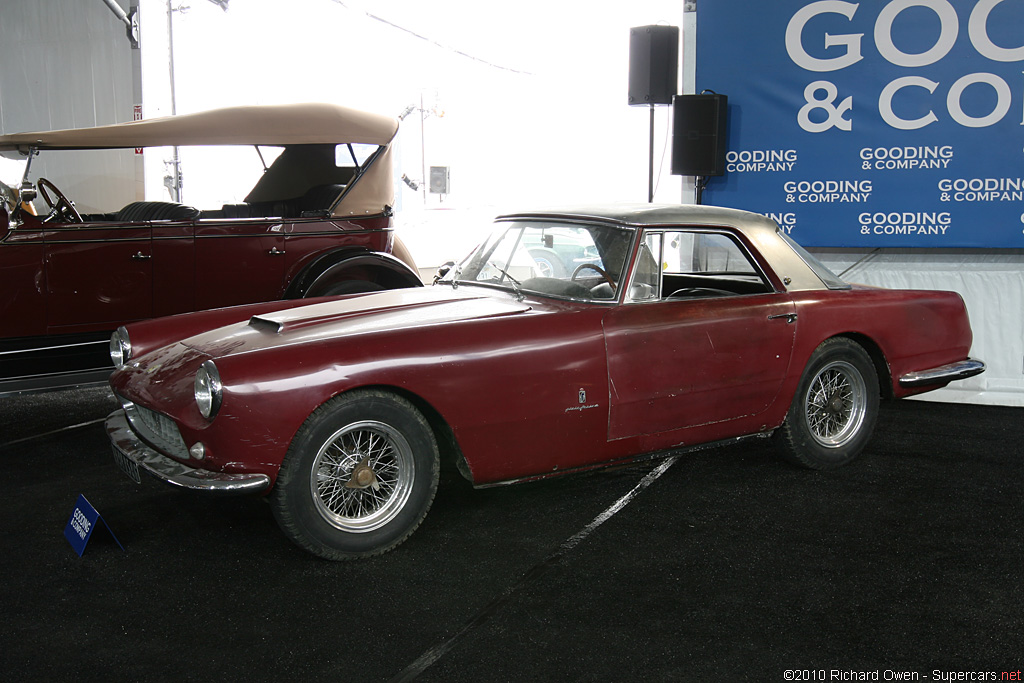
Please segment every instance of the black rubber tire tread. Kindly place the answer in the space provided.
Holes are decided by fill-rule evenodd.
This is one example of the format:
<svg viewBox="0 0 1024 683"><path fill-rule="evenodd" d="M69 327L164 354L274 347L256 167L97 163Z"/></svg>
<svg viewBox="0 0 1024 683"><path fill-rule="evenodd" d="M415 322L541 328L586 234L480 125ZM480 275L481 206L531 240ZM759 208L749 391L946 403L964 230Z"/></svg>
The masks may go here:
<svg viewBox="0 0 1024 683"><path fill-rule="evenodd" d="M269 500L274 517L284 534L294 543L310 553L329 560L354 560L383 554L405 541L421 524L433 501L439 481L439 453L435 437L426 419L409 401L391 392L365 388L342 394L326 402L312 413L296 434L285 457ZM371 418L387 423L402 432L412 449L416 475L409 499L397 517L380 529L363 533L349 533L333 527L318 514L309 491L309 476L314 459L324 441L340 426Z"/></svg>
<svg viewBox="0 0 1024 683"><path fill-rule="evenodd" d="M843 337L836 337L827 340L817 347L809 359L783 425L774 433L774 440L782 458L799 466L821 470L833 469L848 464L861 453L871 438L877 418L880 398L879 381L875 367L867 351L853 340ZM866 413L858 432L851 442L839 448L827 448L817 443L810 431L805 410L805 396L811 383L821 368L837 360L849 362L862 376L866 389Z"/></svg>

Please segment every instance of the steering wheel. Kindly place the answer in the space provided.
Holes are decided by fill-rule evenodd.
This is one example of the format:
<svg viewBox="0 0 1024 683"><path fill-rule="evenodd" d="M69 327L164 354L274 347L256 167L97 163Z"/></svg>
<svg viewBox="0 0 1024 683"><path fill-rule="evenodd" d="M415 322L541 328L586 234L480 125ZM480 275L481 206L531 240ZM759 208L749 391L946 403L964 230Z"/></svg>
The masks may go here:
<svg viewBox="0 0 1024 683"><path fill-rule="evenodd" d="M615 286L615 282L609 274L603 269L595 264L585 263L576 267L571 276L570 280L575 280L580 272L585 269L590 269L595 271L603 277L604 279L614 290Z"/></svg>
<svg viewBox="0 0 1024 683"><path fill-rule="evenodd" d="M37 182L38 189L43 199L50 208L49 214L42 222L47 222L56 218L63 219L63 222L83 222L82 217L75 208L73 203L48 179L40 177ZM56 201L50 196L49 191L53 191Z"/></svg>

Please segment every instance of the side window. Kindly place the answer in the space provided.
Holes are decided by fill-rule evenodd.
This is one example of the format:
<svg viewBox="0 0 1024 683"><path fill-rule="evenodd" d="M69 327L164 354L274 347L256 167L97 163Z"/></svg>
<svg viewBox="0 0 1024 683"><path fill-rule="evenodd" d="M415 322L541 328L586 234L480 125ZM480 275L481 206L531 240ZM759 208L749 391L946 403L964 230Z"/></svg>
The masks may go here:
<svg viewBox="0 0 1024 683"><path fill-rule="evenodd" d="M682 274L735 275L756 275L757 271L751 263L745 253L732 238L724 234L681 232L670 232L665 234L667 248L664 253L663 268L666 273Z"/></svg>
<svg viewBox="0 0 1024 683"><path fill-rule="evenodd" d="M740 243L729 234L695 230L646 231L627 299L634 302L657 300L703 298L765 293L773 291Z"/></svg>

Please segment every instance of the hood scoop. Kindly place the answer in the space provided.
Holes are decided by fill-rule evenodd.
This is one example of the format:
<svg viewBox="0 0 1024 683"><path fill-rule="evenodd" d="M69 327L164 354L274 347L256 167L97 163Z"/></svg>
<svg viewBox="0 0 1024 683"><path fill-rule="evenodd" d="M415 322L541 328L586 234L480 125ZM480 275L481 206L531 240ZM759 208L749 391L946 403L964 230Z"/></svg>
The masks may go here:
<svg viewBox="0 0 1024 683"><path fill-rule="evenodd" d="M257 315L250 318L249 322L249 326L261 331L276 334L281 331L281 325L279 322L263 317Z"/></svg>
<svg viewBox="0 0 1024 683"><path fill-rule="evenodd" d="M405 290L391 290L353 299L335 300L253 316L248 323L251 329L270 334L284 334L309 328L341 325L347 333L376 331L381 329L406 327L517 314L531 310L531 306L517 301L489 297L424 299L420 297L410 297Z"/></svg>

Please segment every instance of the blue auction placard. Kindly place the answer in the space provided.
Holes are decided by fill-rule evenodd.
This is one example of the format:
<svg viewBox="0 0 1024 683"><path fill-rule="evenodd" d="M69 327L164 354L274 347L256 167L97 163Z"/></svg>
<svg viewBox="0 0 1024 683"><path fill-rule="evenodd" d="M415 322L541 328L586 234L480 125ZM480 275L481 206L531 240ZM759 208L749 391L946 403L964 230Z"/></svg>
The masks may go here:
<svg viewBox="0 0 1024 683"><path fill-rule="evenodd" d="M770 215L806 247L1024 247L1024 0L903 0L848 2L841 0L714 0L698 3L696 91L710 90L729 96L727 175L708 179L704 203L741 208Z"/></svg>
<svg viewBox="0 0 1024 683"><path fill-rule="evenodd" d="M82 556L89 541L98 525L102 525L122 550L124 549L120 542L98 512L83 495L80 493L64 531L65 536L79 557Z"/></svg>

